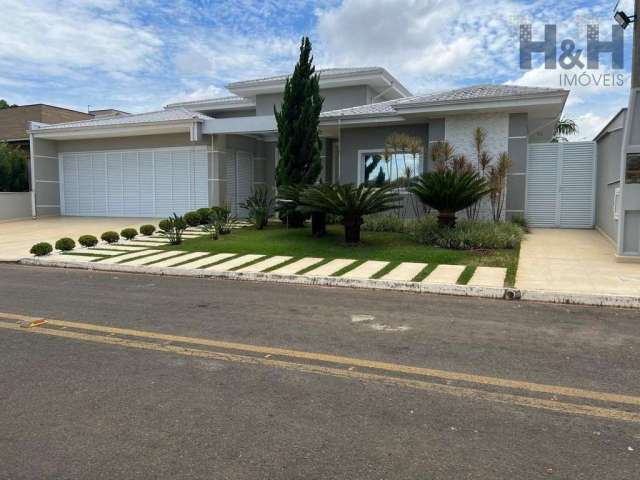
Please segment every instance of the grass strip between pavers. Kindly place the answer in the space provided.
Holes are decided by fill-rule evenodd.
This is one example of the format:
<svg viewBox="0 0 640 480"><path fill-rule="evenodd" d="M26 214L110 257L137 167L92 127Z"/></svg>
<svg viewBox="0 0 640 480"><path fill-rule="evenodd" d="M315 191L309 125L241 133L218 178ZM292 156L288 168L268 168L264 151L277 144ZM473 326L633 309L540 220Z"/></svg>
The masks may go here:
<svg viewBox="0 0 640 480"><path fill-rule="evenodd" d="M467 266L458 279L457 284L462 285L467 285L468 283L471 279L475 272L477 268L477 266Z"/></svg>
<svg viewBox="0 0 640 480"><path fill-rule="evenodd" d="M415 282L421 282L431 274L438 266L438 264L428 264L420 273L413 278L414 283Z"/></svg>
<svg viewBox="0 0 640 480"><path fill-rule="evenodd" d="M183 255L190 253L192 252L184 251L182 254L171 257L158 259L150 263L143 265L146 266L152 266L157 263L163 262L163 261L176 259Z"/></svg>
<svg viewBox="0 0 640 480"><path fill-rule="evenodd" d="M402 262L397 261L395 262L391 262L379 271L372 276L371 279L379 279L381 278L392 271L402 263Z"/></svg>
<svg viewBox="0 0 640 480"><path fill-rule="evenodd" d="M228 271L236 271L255 264L260 262L265 261L272 257L273 256L263 256L263 257L253 260L233 268Z"/></svg>
<svg viewBox="0 0 640 480"><path fill-rule="evenodd" d="M324 258L322 261L304 269L297 273L297 275L303 275L332 261L336 259L334 258Z"/></svg>
<svg viewBox="0 0 640 480"><path fill-rule="evenodd" d="M368 260L358 260L353 263L345 267L344 267L333 274L329 276L332 276L339 277L345 274L363 264Z"/></svg>
<svg viewBox="0 0 640 480"><path fill-rule="evenodd" d="M207 264L197 268L198 269L205 269L210 267L216 265L235 259L246 254L234 254L233 256L227 257L223 259L220 259L209 264Z"/></svg>
<svg viewBox="0 0 640 480"><path fill-rule="evenodd" d="M73 256L86 256L95 257L97 256L105 258L116 256L117 255L108 255L95 253L87 252L65 252L60 254L63 256L68 256L66 255Z"/></svg>
<svg viewBox="0 0 640 480"><path fill-rule="evenodd" d="M282 263L268 268L263 271L263 273L268 273L279 269L289 265L307 257L300 256L296 257L295 256L292 258Z"/></svg>

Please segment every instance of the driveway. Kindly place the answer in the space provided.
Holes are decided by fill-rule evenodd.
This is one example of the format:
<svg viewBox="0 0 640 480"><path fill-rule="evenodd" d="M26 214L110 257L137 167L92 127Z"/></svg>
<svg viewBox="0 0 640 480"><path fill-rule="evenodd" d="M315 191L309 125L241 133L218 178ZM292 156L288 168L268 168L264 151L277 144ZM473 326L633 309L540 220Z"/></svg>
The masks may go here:
<svg viewBox="0 0 640 480"><path fill-rule="evenodd" d="M541 290L566 293L628 295L638 296L640 292L640 263L622 263L616 262L614 247L604 236L595 230L543 229L535 229L526 238L522 245L515 287L522 289Z"/></svg>
<svg viewBox="0 0 640 480"><path fill-rule="evenodd" d="M29 255L29 251L32 245L39 242L48 242L53 245L57 240L63 237L70 237L77 241L78 236L89 234L99 237L104 231L111 230L119 232L123 229L129 227L139 228L143 223L156 223L158 219L142 218L85 217L48 217L36 219L26 219L0 223L0 261L14 261Z"/></svg>

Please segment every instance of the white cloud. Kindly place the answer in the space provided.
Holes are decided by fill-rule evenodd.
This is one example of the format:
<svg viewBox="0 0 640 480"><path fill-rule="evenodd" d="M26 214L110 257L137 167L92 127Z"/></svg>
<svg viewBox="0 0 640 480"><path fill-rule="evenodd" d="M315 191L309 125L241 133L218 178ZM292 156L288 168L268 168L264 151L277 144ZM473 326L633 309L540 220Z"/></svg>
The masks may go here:
<svg viewBox="0 0 640 480"><path fill-rule="evenodd" d="M10 21L5 21L0 32L0 61L3 65L20 64L26 69L37 68L38 72L51 75L74 75L77 69L94 69L109 74L137 72L152 67L163 44L162 40L150 29L130 20L130 15L125 15L126 9L117 0L101 0L65 2L53 2L38 0L0 0L0 11L11 12ZM122 20L129 18L128 23Z"/></svg>

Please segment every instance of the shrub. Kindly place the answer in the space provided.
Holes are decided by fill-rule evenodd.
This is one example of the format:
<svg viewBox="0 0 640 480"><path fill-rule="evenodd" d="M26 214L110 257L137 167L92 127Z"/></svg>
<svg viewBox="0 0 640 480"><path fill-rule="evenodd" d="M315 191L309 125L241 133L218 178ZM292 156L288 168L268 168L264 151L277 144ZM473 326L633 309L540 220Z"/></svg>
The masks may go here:
<svg viewBox="0 0 640 480"><path fill-rule="evenodd" d="M436 219L430 216L426 216L416 221L412 235L418 243L434 245L443 248L465 250L474 249L512 249L517 247L521 242L524 232L520 227L512 223L499 223L463 220L459 222L455 228L445 227L439 227Z"/></svg>
<svg viewBox="0 0 640 480"><path fill-rule="evenodd" d="M149 224L145 224L140 227L140 232L142 235L149 236L153 234L154 233L156 229L154 225Z"/></svg>
<svg viewBox="0 0 640 480"><path fill-rule="evenodd" d="M15 147L4 142L0 142L0 192L24 192L29 190L27 159L26 153L18 147Z"/></svg>
<svg viewBox="0 0 640 480"><path fill-rule="evenodd" d="M101 235L101 239L106 242L110 244L115 243L119 241L120 237L118 233L114 231L106 231Z"/></svg>
<svg viewBox="0 0 640 480"><path fill-rule="evenodd" d="M135 238L138 234L137 230L133 228L126 228L121 231L120 235L124 238L128 240L131 240Z"/></svg>
<svg viewBox="0 0 640 480"><path fill-rule="evenodd" d="M417 178L408 190L417 196L422 203L438 211L438 220L441 226L455 227L456 212L471 207L489 193L490 189L485 179L475 172L448 170L442 171L428 172Z"/></svg>
<svg viewBox="0 0 640 480"><path fill-rule="evenodd" d="M66 237L64 237L55 242L55 247L56 249L62 251L69 251L74 249L76 245L74 240L70 238Z"/></svg>
<svg viewBox="0 0 640 480"><path fill-rule="evenodd" d="M184 214L183 218L187 225L191 227L195 227L200 225L201 218L199 214L195 211L191 211Z"/></svg>
<svg viewBox="0 0 640 480"><path fill-rule="evenodd" d="M223 235L231 233L233 224L237 223L237 218L231 214L230 208L226 205L212 207L209 219L209 223L213 225L218 235Z"/></svg>
<svg viewBox="0 0 640 480"><path fill-rule="evenodd" d="M352 184L334 185L325 184L309 187L300 194L300 204L312 211L330 213L343 217L344 230L346 243L359 243L361 227L363 220L363 216L389 211L400 207L399 203L400 197L392 191L393 187L389 185L378 187L369 187L364 184L357 186Z"/></svg>
<svg viewBox="0 0 640 480"><path fill-rule="evenodd" d="M195 212L199 215L200 219L200 225L202 225L207 224L211 210L211 208L207 207L195 210L197 211Z"/></svg>
<svg viewBox="0 0 640 480"><path fill-rule="evenodd" d="M166 228L162 228L162 233L169 238L169 243L173 245L178 245L182 243L182 235L184 231L187 227L187 223L182 216L178 216L175 212L172 217L162 221L161 224Z"/></svg>
<svg viewBox="0 0 640 480"><path fill-rule="evenodd" d="M170 223L168 219L164 219L159 222L159 230L166 232L170 227Z"/></svg>
<svg viewBox="0 0 640 480"><path fill-rule="evenodd" d="M97 245L98 241L98 240L95 236L91 235L84 235L80 237L79 236L78 243L81 245L85 247L93 247Z"/></svg>
<svg viewBox="0 0 640 480"><path fill-rule="evenodd" d="M368 215L364 217L364 222L361 229L365 231L378 232L405 233L410 228L409 221L391 213L382 213L380 214Z"/></svg>
<svg viewBox="0 0 640 480"><path fill-rule="evenodd" d="M528 221L524 216L520 215L516 215L512 217L510 221L514 224L520 227L525 233L529 233L530 231Z"/></svg>
<svg viewBox="0 0 640 480"><path fill-rule="evenodd" d="M42 242L40 243L34 244L29 252L37 256L43 256L48 254L52 252L53 248L50 243Z"/></svg>
<svg viewBox="0 0 640 480"><path fill-rule="evenodd" d="M253 221L258 230L262 230L267 224L273 208L274 201L267 187L263 186L256 188L243 204L239 205L248 211L249 218Z"/></svg>

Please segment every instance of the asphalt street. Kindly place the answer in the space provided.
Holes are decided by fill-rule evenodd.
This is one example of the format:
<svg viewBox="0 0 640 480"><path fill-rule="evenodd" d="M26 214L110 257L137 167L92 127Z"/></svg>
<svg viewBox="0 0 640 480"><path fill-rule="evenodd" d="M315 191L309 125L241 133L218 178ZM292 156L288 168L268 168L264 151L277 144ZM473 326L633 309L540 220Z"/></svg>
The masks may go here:
<svg viewBox="0 0 640 480"><path fill-rule="evenodd" d="M37 268L3 264L0 273L0 479L114 479L118 478L287 479L639 479L640 475L640 312L631 310L525 303L400 293ZM45 317L43 326L25 329L18 323Z"/></svg>

